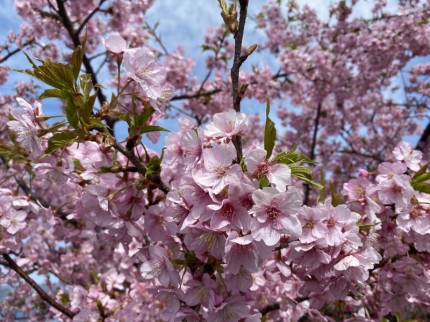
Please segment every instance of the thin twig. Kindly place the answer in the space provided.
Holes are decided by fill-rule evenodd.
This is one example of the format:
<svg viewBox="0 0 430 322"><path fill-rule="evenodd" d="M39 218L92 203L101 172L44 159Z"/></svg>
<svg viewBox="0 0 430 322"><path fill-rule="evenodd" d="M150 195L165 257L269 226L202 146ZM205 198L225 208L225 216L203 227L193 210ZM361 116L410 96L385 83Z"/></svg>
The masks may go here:
<svg viewBox="0 0 430 322"><path fill-rule="evenodd" d="M16 48L15 50L8 52L5 56L0 59L0 64L8 60L8 59L21 51L22 51L23 48L33 43L34 41L34 39L31 40L23 44L20 48Z"/></svg>
<svg viewBox="0 0 430 322"><path fill-rule="evenodd" d="M137 172L148 179L155 186L166 194L171 190L162 182L162 181L159 175L151 173L147 175L147 169L141 161L136 155L133 150L129 150L125 147L115 141L113 145L112 145L114 149L123 154L136 168Z"/></svg>
<svg viewBox="0 0 430 322"><path fill-rule="evenodd" d="M221 89L214 89L214 90L203 92L199 92L192 94L177 95L173 97L172 98L170 101L182 100L187 99L199 98L200 97L209 96L218 93L222 91Z"/></svg>
<svg viewBox="0 0 430 322"><path fill-rule="evenodd" d="M35 281L26 274L8 254L4 253L3 257L8 264L9 268L16 272L20 276L35 290L44 301L68 317L72 319L77 313L75 313L70 310L58 302L44 291Z"/></svg>
<svg viewBox="0 0 430 322"><path fill-rule="evenodd" d="M79 36L74 29L66 10L64 4L63 0L56 0L58 8L57 12L61 21L66 29L75 47L81 46L81 44ZM98 80L90 61L88 57L84 53L83 58L83 62L86 72L91 75L93 84L98 84ZM117 119L110 117L106 119L106 123L108 127L112 136L114 134L113 129ZM97 92L97 97L101 106L107 99L100 87Z"/></svg>
<svg viewBox="0 0 430 322"><path fill-rule="evenodd" d="M165 46L161 39L161 36L157 35L156 30L157 24L155 27L151 27L148 23L145 23L145 27L149 30L148 31L155 39L160 46L163 51L165 55L169 55L169 52Z"/></svg>
<svg viewBox="0 0 430 322"><path fill-rule="evenodd" d="M76 31L77 32L75 32L78 37L83 29L91 18L101 9L101 7L106 0L100 0L99 3L99 5L94 9L93 10L84 20Z"/></svg>
<svg viewBox="0 0 430 322"><path fill-rule="evenodd" d="M18 185L30 199L34 201L39 203L45 208L51 208L55 214L57 214L60 218L66 222L71 224L76 227L80 224L75 220L73 219L68 219L69 214L58 209L52 209L51 206L48 201L47 201L43 198L32 191L25 182L24 180L16 178L16 181Z"/></svg>
<svg viewBox="0 0 430 322"><path fill-rule="evenodd" d="M314 122L313 134L310 152L310 159L313 160L315 159L315 154L317 135L319 126L319 122L321 115L322 104L320 102L317 107L317 113ZM310 185L306 184L305 186L304 197L304 205L307 205L309 200L310 189Z"/></svg>

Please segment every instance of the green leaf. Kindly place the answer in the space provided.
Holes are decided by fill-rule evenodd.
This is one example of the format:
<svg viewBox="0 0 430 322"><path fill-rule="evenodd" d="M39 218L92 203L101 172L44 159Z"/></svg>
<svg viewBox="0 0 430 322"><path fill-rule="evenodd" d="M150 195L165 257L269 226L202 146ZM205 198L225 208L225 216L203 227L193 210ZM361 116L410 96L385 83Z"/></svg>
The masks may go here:
<svg viewBox="0 0 430 322"><path fill-rule="evenodd" d="M84 47L86 42L86 38L84 38L82 45L78 46L73 52L70 59L69 67L71 70L75 81L78 79L83 59L84 51Z"/></svg>
<svg viewBox="0 0 430 322"><path fill-rule="evenodd" d="M103 122L96 118L90 118L87 124L88 124L88 129L93 128L102 128L106 127L106 123L105 125Z"/></svg>
<svg viewBox="0 0 430 322"><path fill-rule="evenodd" d="M56 123L52 126L48 128L48 133L51 132L51 133L56 132L63 127L67 125L67 122L63 121L63 122Z"/></svg>
<svg viewBox="0 0 430 322"><path fill-rule="evenodd" d="M16 150L14 146L5 144L4 143L0 143L0 156L9 156L13 154L14 154L15 150Z"/></svg>
<svg viewBox="0 0 430 322"><path fill-rule="evenodd" d="M412 178L412 182L419 182L424 181L430 179L428 177L430 173L427 173L427 168L428 170L429 163L426 164L418 170Z"/></svg>
<svg viewBox="0 0 430 322"><path fill-rule="evenodd" d="M430 183L422 182L415 182L417 183L412 183L412 188L413 186L414 190L425 193L430 194Z"/></svg>
<svg viewBox="0 0 430 322"><path fill-rule="evenodd" d="M332 182L330 181L329 183L330 187L332 200L331 201L332 206L335 207L341 204L343 200L342 196L338 193L337 192Z"/></svg>
<svg viewBox="0 0 430 322"><path fill-rule="evenodd" d="M143 127L141 130L141 134L152 132L157 132L161 131L170 132L170 131L162 127L158 126L155 126L150 125Z"/></svg>
<svg viewBox="0 0 430 322"><path fill-rule="evenodd" d="M276 132L275 123L271 120L269 116L270 110L270 102L268 98L267 97L266 104L266 121L264 137L264 148L267 152L266 159L269 159L273 151L273 149L275 145L276 136Z"/></svg>
<svg viewBox="0 0 430 322"><path fill-rule="evenodd" d="M411 178L413 179L417 178L427 172L427 169L429 165L429 163L428 163L424 165L415 173L415 175Z"/></svg>
<svg viewBox="0 0 430 322"><path fill-rule="evenodd" d="M413 188L417 191L426 193L430 193L430 182L427 181L430 180L430 172L427 172L427 171L429 164L429 162L422 167L418 170L412 178L411 184Z"/></svg>
<svg viewBox="0 0 430 322"><path fill-rule="evenodd" d="M88 99L89 95L93 88L93 86L91 74L84 74L79 77L80 82L80 86L84 94L85 99Z"/></svg>
<svg viewBox="0 0 430 322"><path fill-rule="evenodd" d="M70 298L68 294L66 293L62 293L60 296L60 300L63 305L65 305L69 303L70 303Z"/></svg>
<svg viewBox="0 0 430 322"><path fill-rule="evenodd" d="M245 159L243 157L240 162L240 165L243 172L247 172L247 168L245 163Z"/></svg>
<svg viewBox="0 0 430 322"><path fill-rule="evenodd" d="M159 172L161 169L161 159L157 156L155 156L151 158L151 160L147 163L145 163L145 167L147 168L146 176L150 174Z"/></svg>
<svg viewBox="0 0 430 322"><path fill-rule="evenodd" d="M290 164L297 163L303 163L316 164L318 163L308 158L302 154L297 152L296 153L294 148L294 150L287 152L282 152L276 156L274 160L288 165Z"/></svg>
<svg viewBox="0 0 430 322"><path fill-rule="evenodd" d="M78 107L75 105L71 97L69 95L69 97L66 101L65 108L66 116L69 123L73 128L78 129L80 128L79 121Z"/></svg>
<svg viewBox="0 0 430 322"><path fill-rule="evenodd" d="M305 166L297 165L289 165L289 166L291 170L291 174L293 175L300 174L311 177L312 179L312 171L309 167Z"/></svg>
<svg viewBox="0 0 430 322"><path fill-rule="evenodd" d="M66 99L69 94L66 92L62 90L58 89L48 89L44 91L38 98L40 100L47 98L53 98L53 97L57 98Z"/></svg>
<svg viewBox="0 0 430 322"><path fill-rule="evenodd" d="M85 171L85 169L82 165L79 159L73 158L72 158L75 171L75 172L80 173Z"/></svg>
<svg viewBox="0 0 430 322"><path fill-rule="evenodd" d="M297 165L289 165L289 166L291 170L291 175L307 183L320 190L324 188L321 184L313 180L312 172L310 168L308 167Z"/></svg>
<svg viewBox="0 0 430 322"><path fill-rule="evenodd" d="M137 126L144 126L144 125L149 119L153 114L155 111L155 109L153 107L149 106L145 106L145 107L141 113L137 115L136 115L134 124Z"/></svg>
<svg viewBox="0 0 430 322"><path fill-rule="evenodd" d="M89 96L88 100L85 101L81 109L80 114L81 117L84 123L87 124L93 112L93 110L97 96L97 92L90 96Z"/></svg>
<svg viewBox="0 0 430 322"><path fill-rule="evenodd" d="M75 86L75 79L72 71L69 66L59 63L52 62L49 57L44 60L39 60L43 64L38 66L37 66L29 56L24 52L25 55L33 67L33 70L25 69L27 70L17 70L27 74L57 89L65 89L73 91Z"/></svg>
<svg viewBox="0 0 430 322"><path fill-rule="evenodd" d="M325 173L323 169L320 169L321 184L323 188L321 189L317 202L319 203L324 202L326 191L326 184Z"/></svg>
<svg viewBox="0 0 430 322"><path fill-rule="evenodd" d="M50 154L54 152L59 148L63 148L75 142L78 135L76 132L72 131L66 131L58 133L57 133L52 136L48 141L48 147L45 151L44 154L46 155Z"/></svg>
<svg viewBox="0 0 430 322"><path fill-rule="evenodd" d="M260 179L259 178L260 189L262 189L266 187L269 187L270 185L270 184L269 180L265 177L264 177Z"/></svg>

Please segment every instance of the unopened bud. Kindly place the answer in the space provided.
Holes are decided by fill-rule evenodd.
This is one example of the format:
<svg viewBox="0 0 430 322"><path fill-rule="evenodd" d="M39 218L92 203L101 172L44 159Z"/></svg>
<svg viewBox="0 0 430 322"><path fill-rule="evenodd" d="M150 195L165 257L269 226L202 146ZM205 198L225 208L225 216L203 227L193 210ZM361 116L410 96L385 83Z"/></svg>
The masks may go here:
<svg viewBox="0 0 430 322"><path fill-rule="evenodd" d="M245 55L246 57L250 55L254 52L257 47L257 44L254 44L252 45L246 50Z"/></svg>
<svg viewBox="0 0 430 322"><path fill-rule="evenodd" d="M243 98L247 89L249 85L248 83L242 83L239 88L239 90L238 94L241 99Z"/></svg>

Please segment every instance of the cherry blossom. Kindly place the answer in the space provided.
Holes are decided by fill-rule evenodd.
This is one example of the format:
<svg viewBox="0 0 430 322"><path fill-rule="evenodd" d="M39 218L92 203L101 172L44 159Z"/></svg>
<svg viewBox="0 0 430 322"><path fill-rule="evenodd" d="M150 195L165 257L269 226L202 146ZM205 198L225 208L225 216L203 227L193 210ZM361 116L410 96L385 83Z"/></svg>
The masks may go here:
<svg viewBox="0 0 430 322"><path fill-rule="evenodd" d="M250 213L255 215L251 223L251 232L255 240L263 240L267 246L271 246L276 245L279 241L282 234L288 234L292 238L297 238L301 235L302 231L300 223L297 217L297 213L301 203L301 197L299 192L296 188L291 187L285 192L280 192L274 188L269 187L262 190L257 190L251 195L255 205L250 209Z"/></svg>

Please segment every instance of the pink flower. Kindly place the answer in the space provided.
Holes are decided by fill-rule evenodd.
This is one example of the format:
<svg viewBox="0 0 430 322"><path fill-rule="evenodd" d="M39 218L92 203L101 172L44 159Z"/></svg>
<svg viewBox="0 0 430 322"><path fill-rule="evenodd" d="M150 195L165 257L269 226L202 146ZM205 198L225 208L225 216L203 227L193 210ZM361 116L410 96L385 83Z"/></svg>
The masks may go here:
<svg viewBox="0 0 430 322"><path fill-rule="evenodd" d="M310 243L314 241L324 237L327 233L327 228L322 222L326 215L318 208L311 208L306 206L302 206L304 207L299 211L298 217L302 225L302 234L299 239L302 243Z"/></svg>
<svg viewBox="0 0 430 322"><path fill-rule="evenodd" d="M104 42L106 50L114 54L120 54L126 51L127 49L127 43L121 36L114 34L106 38Z"/></svg>
<svg viewBox="0 0 430 322"><path fill-rule="evenodd" d="M240 229L245 230L249 229L250 216L248 213L247 209L243 207L240 203L233 201L229 199L224 199L221 204L217 204L209 205L207 208L214 211L211 218L210 226L215 229L220 230Z"/></svg>
<svg viewBox="0 0 430 322"><path fill-rule="evenodd" d="M160 98L162 98L166 95L162 92L166 90L165 85L165 76L166 74L164 68L157 63L155 56L151 50L147 48L128 49L124 54L123 65L127 71L129 76L138 83L144 91L146 96L156 101Z"/></svg>
<svg viewBox="0 0 430 322"><path fill-rule="evenodd" d="M215 281L210 278L208 274L203 274L202 282L195 280L191 280L186 283L186 286L189 287L185 295L184 300L189 306L202 305L207 308L212 310L214 305L215 299L215 292L217 285Z"/></svg>
<svg viewBox="0 0 430 322"><path fill-rule="evenodd" d="M205 187L211 188L213 193L218 194L227 186L231 183L240 182L242 175L242 171L240 165L236 164L232 165L233 160L236 158L236 151L232 144L222 144L212 149L203 149L203 160L204 168L196 171L193 177L196 182L202 186Z"/></svg>
<svg viewBox="0 0 430 322"><path fill-rule="evenodd" d="M226 272L232 274L238 274L241 267L247 271L251 273L257 272L262 261L259 253L270 253L270 249L266 247L259 249L256 244L252 235L248 235L240 237L236 231L232 231L229 235L227 239L225 250L225 260L227 264Z"/></svg>
<svg viewBox="0 0 430 322"><path fill-rule="evenodd" d="M132 241L128 246L128 256L132 257L133 256L137 253L139 252L139 251L142 247L142 243L138 242L133 236Z"/></svg>
<svg viewBox="0 0 430 322"><path fill-rule="evenodd" d="M236 322L241 319L249 317L250 313L249 305L244 296L238 295L232 295L223 301L223 303L209 316L208 321L219 322Z"/></svg>
<svg viewBox="0 0 430 322"><path fill-rule="evenodd" d="M352 229L348 226L356 227L356 222L360 219L360 215L352 212L348 209L346 205L341 205L334 207L327 201L321 208L322 213L323 212L325 216L324 223L326 225L327 231L325 238L326 243L330 246L337 246L342 244L347 238L343 235L347 230Z"/></svg>
<svg viewBox="0 0 430 322"><path fill-rule="evenodd" d="M114 288L119 290L123 290L124 288L123 284L125 280L125 276L122 274L118 274L117 270L114 268L112 268L104 274L104 282L105 280L107 290L110 291Z"/></svg>
<svg viewBox="0 0 430 322"><path fill-rule="evenodd" d="M207 229L203 227L193 227L190 234L188 234L189 238L188 237L187 242L191 245L187 246L192 250L198 255L203 256L208 253L212 256L220 260L224 255L226 239L224 235L226 233Z"/></svg>
<svg viewBox="0 0 430 322"><path fill-rule="evenodd" d="M25 220L27 216L27 213L23 211L17 210L16 211L13 207L9 208L4 212L0 215L0 225L6 228L7 232L13 235L17 233L19 231L25 228L27 224L26 224Z"/></svg>
<svg viewBox="0 0 430 322"><path fill-rule="evenodd" d="M41 139L38 136L39 128L36 117L39 112L40 108L40 103L36 102L35 105L35 110L24 100L20 98L16 99L24 109L24 111L18 110L12 110L11 114L15 120L9 121L7 124L12 131L16 133L17 136L16 139L22 146L26 150L34 157L38 157L43 151Z"/></svg>
<svg viewBox="0 0 430 322"><path fill-rule="evenodd" d="M213 116L213 122L209 123L206 127L204 133L207 137L216 138L214 139L222 138L226 138L230 139L236 135L242 135L246 130L248 125L248 121L246 115L240 112L236 112L234 109L230 109L226 112L218 113Z"/></svg>
<svg viewBox="0 0 430 322"><path fill-rule="evenodd" d="M252 198L255 204L251 209L250 213L255 215L251 223L251 231L255 241L263 240L267 246L272 246L278 243L282 234L288 234L294 238L298 238L302 232L301 224L296 215L302 203L302 199L300 193L295 187L291 187L285 192L280 192L274 188L268 187L261 190L257 190L253 193Z"/></svg>
<svg viewBox="0 0 430 322"><path fill-rule="evenodd" d="M429 208L430 200L430 196L427 194L420 194L416 197L420 204L416 205L412 207L408 207L400 213L397 217L397 223L400 228L405 231L409 233L410 229L421 235L430 234L430 206Z"/></svg>
<svg viewBox="0 0 430 322"><path fill-rule="evenodd" d="M141 274L144 279L152 279L157 278L161 285L167 287L171 284L177 286L180 280L178 273L166 255L166 250L158 246L154 245L149 248L150 255L151 260L146 261L141 265L140 270Z"/></svg>
<svg viewBox="0 0 430 322"><path fill-rule="evenodd" d="M246 155L244 159L245 164L248 172L252 174L258 178L266 177L273 186L283 193L286 189L286 186L291 183L291 170L288 165L278 163L274 161L270 161L266 160L266 156L267 152L260 148L256 148L258 149L253 150Z"/></svg>
<svg viewBox="0 0 430 322"><path fill-rule="evenodd" d="M183 151L184 163L189 166L194 166L197 161L201 158L203 148L202 143L200 138L194 130L187 130L182 136L181 140L181 144Z"/></svg>
<svg viewBox="0 0 430 322"><path fill-rule="evenodd" d="M411 144L407 142L399 142L393 151L393 154L396 160L405 162L406 166L412 170L417 172L420 168L420 164L422 157L422 152L417 150L413 150Z"/></svg>
<svg viewBox="0 0 430 322"><path fill-rule="evenodd" d="M411 199L414 194L414 191L410 183L410 177L406 175L397 175L395 174L384 180L379 176L375 179L381 182L378 185L379 190L378 195L381 201L386 204L394 204L398 207L404 208L409 204Z"/></svg>

